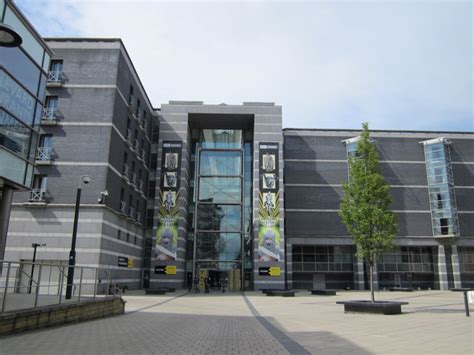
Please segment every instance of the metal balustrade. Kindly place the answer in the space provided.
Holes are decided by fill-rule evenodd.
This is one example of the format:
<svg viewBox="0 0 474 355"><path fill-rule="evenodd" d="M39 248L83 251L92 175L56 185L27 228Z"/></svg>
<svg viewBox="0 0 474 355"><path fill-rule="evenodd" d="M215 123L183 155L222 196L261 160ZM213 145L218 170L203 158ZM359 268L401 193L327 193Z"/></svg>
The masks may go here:
<svg viewBox="0 0 474 355"><path fill-rule="evenodd" d="M122 175L128 178L129 166L127 164L123 164L122 173Z"/></svg>
<svg viewBox="0 0 474 355"><path fill-rule="evenodd" d="M113 297L121 295L121 290L114 278L118 270L110 268L98 267L73 266L75 278L72 284L73 294L70 300L65 298L66 288L70 286L67 282L67 276L69 268L67 259L57 263L49 262L31 262L23 261L17 262L0 260L1 269L0 288L0 299L1 315L28 309L35 309L41 306L59 305L65 303L79 303L100 297Z"/></svg>
<svg viewBox="0 0 474 355"><path fill-rule="evenodd" d="M126 202L124 201L120 201L120 211L124 214L126 214Z"/></svg>
<svg viewBox="0 0 474 355"><path fill-rule="evenodd" d="M36 160L46 161L51 160L52 147L39 147L37 150Z"/></svg>
<svg viewBox="0 0 474 355"><path fill-rule="evenodd" d="M137 178L137 176L135 172L132 172L131 178L131 182L132 184L136 184Z"/></svg>
<svg viewBox="0 0 474 355"><path fill-rule="evenodd" d="M39 189L32 189L30 192L30 201L33 202L43 202L45 201L44 197L45 193L45 190L41 188Z"/></svg>
<svg viewBox="0 0 474 355"><path fill-rule="evenodd" d="M57 119L57 112L58 112L57 108L50 108L46 107L43 109L43 113L41 119L47 121L56 121Z"/></svg>
<svg viewBox="0 0 474 355"><path fill-rule="evenodd" d="M134 218L135 216L135 211L134 207L130 206L129 209L129 217L130 217Z"/></svg>
<svg viewBox="0 0 474 355"><path fill-rule="evenodd" d="M62 71L50 71L48 74L48 82L59 83L62 81Z"/></svg>

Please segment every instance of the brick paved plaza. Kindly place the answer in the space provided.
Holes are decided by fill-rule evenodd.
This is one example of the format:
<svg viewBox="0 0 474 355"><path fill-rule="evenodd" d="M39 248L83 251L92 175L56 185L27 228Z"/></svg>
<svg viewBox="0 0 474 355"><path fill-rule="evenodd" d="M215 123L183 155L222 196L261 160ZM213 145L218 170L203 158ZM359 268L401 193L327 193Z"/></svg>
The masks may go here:
<svg viewBox="0 0 474 355"><path fill-rule="evenodd" d="M334 297L312 296L302 291L294 298L267 297L259 292L217 294L187 294L183 292L171 293L165 296L146 296L140 293L131 293L125 296L127 302L126 315L0 338L0 354L24 353L61 354L67 353L76 354L144 354L148 353L171 354L193 353L198 354L281 354L286 353L355 354L472 354L474 347L474 320L465 316L462 294L438 291L424 291L408 293L394 293L382 292L377 294L378 299L406 300L410 303L399 316L345 314L336 301L354 299L368 299L368 292L342 292Z"/></svg>

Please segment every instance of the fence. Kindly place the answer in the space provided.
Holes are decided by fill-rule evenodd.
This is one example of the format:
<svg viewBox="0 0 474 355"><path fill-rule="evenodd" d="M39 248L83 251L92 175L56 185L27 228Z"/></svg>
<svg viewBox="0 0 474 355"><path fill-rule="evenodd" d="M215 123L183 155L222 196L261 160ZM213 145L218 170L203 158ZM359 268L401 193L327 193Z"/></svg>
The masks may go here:
<svg viewBox="0 0 474 355"><path fill-rule="evenodd" d="M66 263L24 262L18 262L0 261L2 267L0 271L0 300L1 314L18 310L35 308L48 305L57 305L67 302L74 302L78 303L98 297L107 297L122 294L120 290L111 279L111 269L96 267L74 266L74 280L72 284L67 284L67 278L69 267ZM69 285L73 291L71 299L66 299L66 290Z"/></svg>

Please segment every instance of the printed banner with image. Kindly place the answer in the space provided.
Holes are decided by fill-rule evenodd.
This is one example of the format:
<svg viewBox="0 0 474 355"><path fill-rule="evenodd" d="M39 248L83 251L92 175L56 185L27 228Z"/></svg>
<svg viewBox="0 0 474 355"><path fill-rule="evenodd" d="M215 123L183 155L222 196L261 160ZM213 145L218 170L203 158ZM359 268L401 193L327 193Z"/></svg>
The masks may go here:
<svg viewBox="0 0 474 355"><path fill-rule="evenodd" d="M179 204L178 206L180 180L179 176L181 165L181 157L182 145L181 141L164 141L162 147L162 154L161 177L158 212L158 225L156 237L156 244L154 250L154 256L156 260L177 260L178 230Z"/></svg>
<svg viewBox="0 0 474 355"><path fill-rule="evenodd" d="M260 143L259 147L260 155L260 170L259 197L259 219L258 244L258 260L268 262L274 261L277 262L281 260L282 256L280 250L281 235L280 230L280 208L278 155L279 151L278 143Z"/></svg>

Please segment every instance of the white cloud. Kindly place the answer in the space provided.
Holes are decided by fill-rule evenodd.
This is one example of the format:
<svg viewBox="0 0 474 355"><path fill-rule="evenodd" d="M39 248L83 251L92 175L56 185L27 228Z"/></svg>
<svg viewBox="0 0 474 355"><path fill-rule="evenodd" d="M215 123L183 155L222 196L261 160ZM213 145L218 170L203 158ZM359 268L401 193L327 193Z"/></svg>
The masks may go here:
<svg viewBox="0 0 474 355"><path fill-rule="evenodd" d="M48 2L23 0L21 4L30 8L27 15L44 34L119 37L123 39L154 106L172 99L202 100L211 103L240 103L244 101L273 101L284 106L284 126L308 127L357 128L362 121L368 120L373 128L474 130L473 85L473 5L469 2L412 2L392 3L360 2L273 3L267 2L191 2L123 1L119 2L105 1ZM58 18L59 22L44 23L45 19Z"/></svg>

